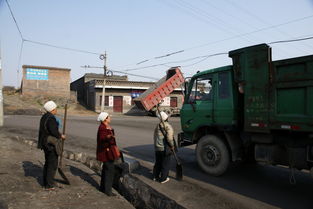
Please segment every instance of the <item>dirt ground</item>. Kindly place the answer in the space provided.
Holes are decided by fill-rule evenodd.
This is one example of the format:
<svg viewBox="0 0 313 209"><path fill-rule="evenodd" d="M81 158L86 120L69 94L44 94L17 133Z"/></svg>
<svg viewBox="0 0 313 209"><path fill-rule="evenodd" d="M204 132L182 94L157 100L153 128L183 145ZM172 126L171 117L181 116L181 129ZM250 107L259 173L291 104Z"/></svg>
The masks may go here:
<svg viewBox="0 0 313 209"><path fill-rule="evenodd" d="M62 184L62 179L57 173L56 180L62 188L58 188L54 191L46 191L42 186L42 169L44 161L44 156L43 152L34 147L29 146L10 138L0 129L0 151L1 155L0 164L0 209L31 208L31 209L54 208L100 208L123 209L133 208L134 207L115 191L117 197L109 197L98 190L100 178L96 173L85 166L76 162L67 160L63 162L65 175L69 178L71 185Z"/></svg>

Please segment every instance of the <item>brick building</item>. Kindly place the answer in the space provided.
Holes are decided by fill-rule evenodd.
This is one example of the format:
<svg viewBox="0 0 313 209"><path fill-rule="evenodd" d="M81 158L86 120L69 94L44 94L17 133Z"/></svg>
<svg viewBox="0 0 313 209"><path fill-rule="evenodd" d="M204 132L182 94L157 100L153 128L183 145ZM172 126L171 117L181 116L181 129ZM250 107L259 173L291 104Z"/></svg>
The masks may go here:
<svg viewBox="0 0 313 209"><path fill-rule="evenodd" d="M128 81L127 76L114 76L106 78L105 93L105 111L112 112L117 112L126 113L130 110L134 108L133 99L137 97L150 87L156 83L152 82ZM84 76L77 80L71 83L71 91L76 91L77 99L80 103L84 105L89 109L100 113L101 107L103 84L103 75L99 74L85 74ZM164 100L163 106L167 106L178 107L182 105L183 97L181 91L177 89L177 91L172 92L172 94Z"/></svg>
<svg viewBox="0 0 313 209"><path fill-rule="evenodd" d="M23 75L21 87L22 95L25 96L40 96L40 95L61 97L70 98L70 69L65 68L61 68L41 66L23 65Z"/></svg>

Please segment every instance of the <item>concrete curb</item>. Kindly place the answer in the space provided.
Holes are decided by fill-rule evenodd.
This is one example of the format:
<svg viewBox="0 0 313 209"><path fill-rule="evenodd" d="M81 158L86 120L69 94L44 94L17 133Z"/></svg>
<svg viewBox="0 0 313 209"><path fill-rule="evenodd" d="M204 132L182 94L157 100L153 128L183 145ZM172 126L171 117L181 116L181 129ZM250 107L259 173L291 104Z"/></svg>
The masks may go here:
<svg viewBox="0 0 313 209"><path fill-rule="evenodd" d="M73 152L68 150L64 150L63 153L63 157L70 160L82 163L91 169L96 171L97 172L101 172L102 164L102 163L96 160L96 158L91 156L86 153L80 152ZM125 161L123 168L125 168L125 173L130 173L139 168L140 164L138 161L131 157L123 153L124 157L124 161ZM37 148L37 142L33 139L26 138L18 136L15 137L16 140Z"/></svg>

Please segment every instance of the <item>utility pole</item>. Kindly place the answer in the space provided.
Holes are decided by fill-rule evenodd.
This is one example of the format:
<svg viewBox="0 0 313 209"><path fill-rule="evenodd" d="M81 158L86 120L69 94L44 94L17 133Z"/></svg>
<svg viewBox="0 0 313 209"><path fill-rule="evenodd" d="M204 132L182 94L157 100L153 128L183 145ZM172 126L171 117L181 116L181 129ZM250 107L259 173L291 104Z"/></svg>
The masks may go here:
<svg viewBox="0 0 313 209"><path fill-rule="evenodd" d="M105 98L105 91L106 81L107 77L113 76L113 72L107 69L107 54L106 51L103 55L102 53L99 58L104 61L104 63L103 67L93 66L88 65L82 66L81 67L86 69L89 68L100 68L104 70L103 85L102 93L101 104L101 112L105 111L104 110Z"/></svg>
<svg viewBox="0 0 313 209"><path fill-rule="evenodd" d="M103 86L102 95L101 108L101 112L105 111L104 110L105 96L105 87L106 83L107 69L106 63L107 59L107 56L106 51L104 55L102 54L100 55L100 59L104 61L104 65L103 67L104 71Z"/></svg>
<svg viewBox="0 0 313 209"><path fill-rule="evenodd" d="M1 48L0 51L0 127L4 126L3 125L3 99L2 84L2 74L1 59Z"/></svg>

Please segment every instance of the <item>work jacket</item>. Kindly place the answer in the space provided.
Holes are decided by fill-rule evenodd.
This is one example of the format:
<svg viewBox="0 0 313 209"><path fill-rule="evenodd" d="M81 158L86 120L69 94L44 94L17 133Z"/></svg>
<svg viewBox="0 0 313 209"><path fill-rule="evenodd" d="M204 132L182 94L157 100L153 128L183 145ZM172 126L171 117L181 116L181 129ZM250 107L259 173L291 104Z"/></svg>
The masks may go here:
<svg viewBox="0 0 313 209"><path fill-rule="evenodd" d="M47 148L47 139L49 135L55 137L59 139L61 138L61 135L58 129L58 124L55 117L52 113L48 112L41 117L39 129L38 142L37 148L42 149Z"/></svg>
<svg viewBox="0 0 313 209"><path fill-rule="evenodd" d="M109 161L108 157L106 154L105 149L109 148L112 145L116 145L116 143L114 135L114 130L112 129L108 129L105 124L101 123L98 129L97 136L97 152L96 150L97 159L98 161L105 162Z"/></svg>
<svg viewBox="0 0 313 209"><path fill-rule="evenodd" d="M167 135L167 142L170 147L174 147L174 131L172 126L166 121L164 123L164 127L162 123L159 123L156 127L154 131L154 141L155 151L164 151L164 142L166 142L164 136L161 131L160 129L160 125L161 127Z"/></svg>

